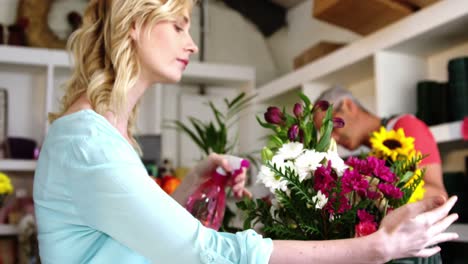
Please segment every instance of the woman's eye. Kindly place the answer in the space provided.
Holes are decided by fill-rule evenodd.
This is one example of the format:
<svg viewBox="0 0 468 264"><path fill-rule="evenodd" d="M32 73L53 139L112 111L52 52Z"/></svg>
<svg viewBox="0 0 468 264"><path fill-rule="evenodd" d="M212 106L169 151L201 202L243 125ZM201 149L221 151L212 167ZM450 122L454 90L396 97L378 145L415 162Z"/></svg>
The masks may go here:
<svg viewBox="0 0 468 264"><path fill-rule="evenodd" d="M183 28L177 25L174 25L176 31L178 32L182 32L183 30Z"/></svg>

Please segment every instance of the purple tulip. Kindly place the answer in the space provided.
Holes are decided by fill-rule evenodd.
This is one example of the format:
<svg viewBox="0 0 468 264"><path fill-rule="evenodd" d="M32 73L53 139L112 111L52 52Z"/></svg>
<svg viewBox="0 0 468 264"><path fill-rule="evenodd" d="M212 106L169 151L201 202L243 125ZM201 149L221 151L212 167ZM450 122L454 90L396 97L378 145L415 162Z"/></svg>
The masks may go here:
<svg viewBox="0 0 468 264"><path fill-rule="evenodd" d="M336 117L334 118L333 119L333 124L334 128L343 128L345 124L344 120L342 118Z"/></svg>
<svg viewBox="0 0 468 264"><path fill-rule="evenodd" d="M299 126L296 124L295 124L291 126L288 131L288 137L290 141L295 141L299 134Z"/></svg>
<svg viewBox="0 0 468 264"><path fill-rule="evenodd" d="M329 108L330 105L328 101L321 100L317 102L316 103L313 108L312 111L313 112L318 109L322 109L320 110L325 111Z"/></svg>
<svg viewBox="0 0 468 264"><path fill-rule="evenodd" d="M264 113L264 117L267 122L271 124L282 124L284 120L284 116L280 109L277 107L268 107L267 112Z"/></svg>
<svg viewBox="0 0 468 264"><path fill-rule="evenodd" d="M297 103L294 105L293 112L297 119L298 118L302 117L303 112L303 108L301 104L299 103Z"/></svg>

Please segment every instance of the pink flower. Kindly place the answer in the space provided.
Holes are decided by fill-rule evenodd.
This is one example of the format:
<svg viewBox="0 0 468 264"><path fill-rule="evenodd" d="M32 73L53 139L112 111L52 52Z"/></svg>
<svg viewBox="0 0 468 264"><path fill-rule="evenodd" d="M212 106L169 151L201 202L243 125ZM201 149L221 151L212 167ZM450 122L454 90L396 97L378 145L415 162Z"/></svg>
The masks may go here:
<svg viewBox="0 0 468 264"><path fill-rule="evenodd" d="M336 118L333 118L333 122L334 128L343 128L345 125L345 123L343 119L338 117L334 117Z"/></svg>
<svg viewBox="0 0 468 264"><path fill-rule="evenodd" d="M396 179L396 175L392 172L391 172L390 168L386 166L385 161L372 156L371 156L367 158L367 163L370 169L371 167L373 172L374 176L386 182L393 183Z"/></svg>
<svg viewBox="0 0 468 264"><path fill-rule="evenodd" d="M299 126L296 124L295 124L291 126L288 131L288 137L290 141L296 141L296 139L299 135L299 130L300 132Z"/></svg>
<svg viewBox="0 0 468 264"><path fill-rule="evenodd" d="M351 205L349 204L349 200L341 193L332 193L325 208L331 215L340 214L344 213L351 209Z"/></svg>
<svg viewBox="0 0 468 264"><path fill-rule="evenodd" d="M365 222L361 222L355 226L355 236L358 237L366 236L373 233L377 231L377 225L375 222L371 222L367 221Z"/></svg>
<svg viewBox="0 0 468 264"><path fill-rule="evenodd" d="M366 211L364 210L358 210L357 213L358 217L361 223L362 222L374 222L374 216Z"/></svg>
<svg viewBox="0 0 468 264"><path fill-rule="evenodd" d="M300 103L296 103L294 106L293 111L294 115L298 118L302 117L303 112L303 108L301 104Z"/></svg>
<svg viewBox="0 0 468 264"><path fill-rule="evenodd" d="M393 185L389 184L384 184L382 183L377 185L378 188L386 197L395 199L399 199L403 197L403 192L397 187Z"/></svg>
<svg viewBox="0 0 468 264"><path fill-rule="evenodd" d="M333 171L331 165L331 161L329 161L327 166L323 165L317 168L314 174L314 189L317 191L321 190L320 191L325 194L328 194L331 189L336 186L336 175Z"/></svg>
<svg viewBox="0 0 468 264"><path fill-rule="evenodd" d="M330 105L331 104L327 101L322 100L317 102L316 103L313 108L312 111L313 112L318 109L321 109L323 111L329 110L328 109Z"/></svg>
<svg viewBox="0 0 468 264"><path fill-rule="evenodd" d="M285 119L284 115L281 110L277 107L268 107L267 110L268 111L264 113L264 117L267 122L271 124L281 124L283 123Z"/></svg>
<svg viewBox="0 0 468 264"><path fill-rule="evenodd" d="M351 170L347 169L344 173L342 178L342 182L343 190L345 194L350 192L352 191L356 191L363 198L366 194L367 189L369 186L369 182L356 170Z"/></svg>

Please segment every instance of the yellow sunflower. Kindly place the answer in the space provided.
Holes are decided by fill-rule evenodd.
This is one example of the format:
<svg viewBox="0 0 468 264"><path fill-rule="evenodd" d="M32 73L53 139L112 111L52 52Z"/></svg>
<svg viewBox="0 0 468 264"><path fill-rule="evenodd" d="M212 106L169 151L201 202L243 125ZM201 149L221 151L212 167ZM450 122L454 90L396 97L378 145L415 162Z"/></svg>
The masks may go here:
<svg viewBox="0 0 468 264"><path fill-rule="evenodd" d="M411 203L419 201L423 199L424 197L425 191L426 191L424 187L424 180L421 180L420 182L412 194L409 200L408 199L408 203ZM417 169L414 174L414 176L404 185L404 189L405 188L412 184L414 180L415 179L421 176L422 172L421 169Z"/></svg>
<svg viewBox="0 0 468 264"><path fill-rule="evenodd" d="M374 154L380 158L389 158L393 161L397 160L400 155L402 156L409 157L414 156L414 137L406 137L402 128L396 130L392 130L388 131L382 126L379 131L372 133L370 140Z"/></svg>

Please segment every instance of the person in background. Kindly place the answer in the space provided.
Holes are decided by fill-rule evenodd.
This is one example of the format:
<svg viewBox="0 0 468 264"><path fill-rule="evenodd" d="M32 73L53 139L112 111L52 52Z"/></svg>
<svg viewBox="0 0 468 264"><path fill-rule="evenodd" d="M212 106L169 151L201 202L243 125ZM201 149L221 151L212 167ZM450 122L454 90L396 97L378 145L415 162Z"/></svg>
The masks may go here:
<svg viewBox="0 0 468 264"><path fill-rule="evenodd" d="M370 137L373 131L378 131L382 125L388 130L402 128L406 136L413 137L414 139L415 150L426 156L420 163L420 168L425 170L424 182L425 193L425 197L440 196L448 197L443 182L441 159L437 144L428 126L421 120L410 114L395 115L390 117L384 118L379 117L367 110L349 91L338 86L335 86L323 92L315 101L325 100L334 105L334 110L333 117L341 117L344 121L346 125L342 128L335 128L332 135L338 144L349 150L355 150L364 145L370 148ZM323 113L316 116L315 123L319 126Z"/></svg>
<svg viewBox="0 0 468 264"><path fill-rule="evenodd" d="M73 54L75 65L63 99L61 111L50 115L51 124L40 155L34 179L34 198L38 227L39 250L42 263L182 263L381 263L397 258L412 256L431 256L441 249L430 245L458 238L457 234L444 232L458 217L448 213L456 201L456 196L447 200L440 196L402 207L394 211L384 219L379 230L368 236L352 239L325 241L281 241L264 238L253 230L246 230L235 234L219 232L205 227L182 207L189 196L219 165L229 172L229 165L223 156L214 153L199 163L187 176L171 197L151 180L137 152L138 147L132 134L138 102L144 95L145 91L155 83L176 83L180 80L192 54L198 50L189 33L191 11L195 2L188 0L91 0L85 12L82 25L69 39L69 48ZM240 177L230 180L237 197L247 195L244 172Z"/></svg>
<svg viewBox="0 0 468 264"><path fill-rule="evenodd" d="M347 90L339 86L335 86L323 92L315 101L327 101L334 105L333 117L339 117L343 119L345 126L341 128L335 128L331 135L338 144L352 151L357 149L361 146L371 147L370 139L372 132L379 130L382 126L389 130L402 128L406 136L413 137L414 139L415 150L426 156L420 163L420 168L425 170L424 181L424 187L425 191L424 198L429 198L439 196L448 197L443 182L442 167L440 154L435 139L427 125L413 115L409 114L402 114L384 118L379 117L369 111ZM429 258L413 258L401 260L401 263L441 263L441 257L439 253ZM320 126L324 113L314 116L316 127Z"/></svg>

